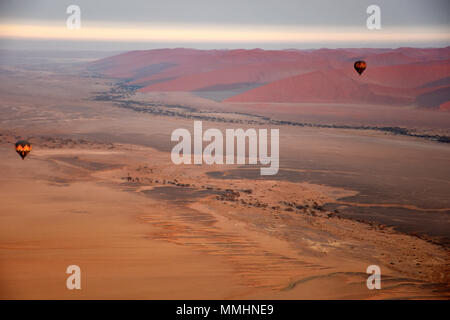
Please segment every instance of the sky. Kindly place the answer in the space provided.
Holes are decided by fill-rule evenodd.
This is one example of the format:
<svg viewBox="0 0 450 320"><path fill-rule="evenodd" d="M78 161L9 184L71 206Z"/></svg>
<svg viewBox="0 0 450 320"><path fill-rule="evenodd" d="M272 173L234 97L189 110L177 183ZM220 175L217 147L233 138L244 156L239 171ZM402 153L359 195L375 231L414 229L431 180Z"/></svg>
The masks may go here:
<svg viewBox="0 0 450 320"><path fill-rule="evenodd" d="M132 50L141 49L185 47L204 49L261 48L265 49L306 48L388 47L393 48L405 46L420 47L442 47L450 45L450 0L314 0L310 1L292 0L166 0L162 1L148 0L69 0L0 0L0 49ZM378 5L380 9L381 30L368 30L366 21L370 15L366 12L369 5ZM65 11L69 5L79 5L81 26L77 29L67 29L66 21L70 14Z"/></svg>

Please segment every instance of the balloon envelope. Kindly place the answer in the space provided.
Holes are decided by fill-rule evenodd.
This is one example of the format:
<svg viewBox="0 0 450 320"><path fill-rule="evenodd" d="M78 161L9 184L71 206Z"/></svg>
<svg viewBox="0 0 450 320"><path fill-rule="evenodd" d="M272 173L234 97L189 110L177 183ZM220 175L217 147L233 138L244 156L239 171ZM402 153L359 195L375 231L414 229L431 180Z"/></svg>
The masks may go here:
<svg viewBox="0 0 450 320"><path fill-rule="evenodd" d="M359 60L354 63L354 67L355 69L359 74L360 76L363 73L367 66L365 61Z"/></svg>
<svg viewBox="0 0 450 320"><path fill-rule="evenodd" d="M15 143L15 147L16 151L22 158L22 160L26 157L31 150L32 148L32 146L28 141L24 140L20 140Z"/></svg>

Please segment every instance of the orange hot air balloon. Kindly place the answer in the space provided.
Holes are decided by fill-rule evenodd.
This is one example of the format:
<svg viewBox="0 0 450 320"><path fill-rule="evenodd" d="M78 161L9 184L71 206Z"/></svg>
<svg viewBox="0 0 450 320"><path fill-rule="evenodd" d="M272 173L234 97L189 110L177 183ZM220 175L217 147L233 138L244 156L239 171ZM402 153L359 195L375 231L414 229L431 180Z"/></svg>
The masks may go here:
<svg viewBox="0 0 450 320"><path fill-rule="evenodd" d="M354 63L354 67L355 69L359 74L360 76L363 73L367 66L365 61L359 60Z"/></svg>
<svg viewBox="0 0 450 320"><path fill-rule="evenodd" d="M16 152L22 157L22 160L26 157L31 150L32 149L32 145L27 141L23 140L20 140L15 143Z"/></svg>

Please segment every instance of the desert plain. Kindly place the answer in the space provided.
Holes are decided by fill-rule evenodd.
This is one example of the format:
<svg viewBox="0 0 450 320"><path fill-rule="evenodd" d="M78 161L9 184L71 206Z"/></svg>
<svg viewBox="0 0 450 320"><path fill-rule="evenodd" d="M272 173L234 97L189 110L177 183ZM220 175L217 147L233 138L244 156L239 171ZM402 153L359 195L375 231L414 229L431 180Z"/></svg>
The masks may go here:
<svg viewBox="0 0 450 320"><path fill-rule="evenodd" d="M91 74L85 65L98 58L32 60L28 55L19 63L2 63L0 74L0 298L5 299L446 299L450 298L449 257L450 231L450 150L448 144L420 137L370 129L318 126L296 126L282 121L304 119L308 122L342 123L345 113L331 113L331 104L277 103L279 113L262 103L221 103L189 92L121 92L117 79ZM280 132L280 170L276 176L260 176L258 165L174 165L170 159L172 131L178 128L192 130L194 119L202 119L204 128L278 128ZM354 126L364 122L369 112L372 126L408 116L405 123L415 132L448 136L449 112L382 106L376 110L364 105L341 106ZM68 290L66 268L74 264L81 268L81 290ZM370 264L381 267L381 290L369 290L366 284ZM14 142L25 138L33 144L33 151L23 160L15 153ZM151 102L151 106L142 107L143 102Z"/></svg>

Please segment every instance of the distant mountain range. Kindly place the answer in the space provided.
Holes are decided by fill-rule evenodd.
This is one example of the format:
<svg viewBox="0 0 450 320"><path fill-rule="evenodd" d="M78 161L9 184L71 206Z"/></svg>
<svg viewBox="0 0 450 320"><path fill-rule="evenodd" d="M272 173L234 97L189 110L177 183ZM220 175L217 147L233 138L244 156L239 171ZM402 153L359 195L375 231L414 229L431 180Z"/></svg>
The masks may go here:
<svg viewBox="0 0 450 320"><path fill-rule="evenodd" d="M137 86L141 92L171 92L175 91L192 92L200 96L231 103L238 102L304 102L399 105L413 105L419 107L450 111L450 47L445 48L351 49L285 50L268 51L259 49L249 50L205 50L183 49L164 49L128 52L96 61L89 65L91 70L106 76L124 80L129 85ZM366 60L367 70L360 76L353 70L353 63L357 60Z"/></svg>

